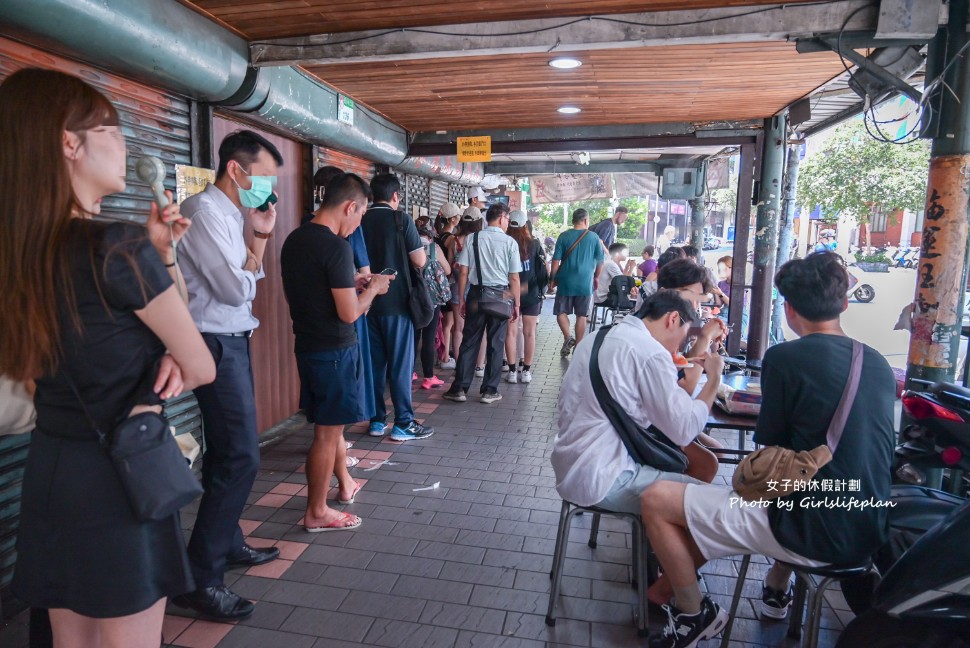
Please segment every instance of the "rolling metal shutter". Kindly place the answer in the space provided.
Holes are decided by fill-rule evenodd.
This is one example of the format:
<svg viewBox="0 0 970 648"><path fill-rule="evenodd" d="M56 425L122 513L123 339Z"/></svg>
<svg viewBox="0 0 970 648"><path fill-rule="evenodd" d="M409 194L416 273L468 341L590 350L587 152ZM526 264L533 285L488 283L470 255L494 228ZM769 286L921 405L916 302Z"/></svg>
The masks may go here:
<svg viewBox="0 0 970 648"><path fill-rule="evenodd" d="M449 194L448 183L442 181L430 180L430 205L429 214L434 218L437 214L440 208L444 203L449 201Z"/></svg>
<svg viewBox="0 0 970 648"><path fill-rule="evenodd" d="M330 165L335 166L347 172L354 173L360 176L365 180L369 182L375 174L375 166L373 162L338 151L321 147L314 146L315 160L314 172L324 166Z"/></svg>
<svg viewBox="0 0 970 648"><path fill-rule="evenodd" d="M449 190L450 200L460 207L466 206L468 204L467 197L467 189L465 186L458 184L449 184Z"/></svg>
<svg viewBox="0 0 970 648"><path fill-rule="evenodd" d="M107 198L103 201L101 218L141 223L146 219L150 207L151 193L148 186L138 180L134 170L135 160L144 155L154 155L165 163L167 174L166 186L174 188L174 164L190 164L191 145L189 107L187 99L151 88L76 62L0 37L0 81L25 66L59 70L82 78L108 96L119 112L122 129L127 139L128 157L127 189L123 194ZM0 603L7 603L7 590L15 561L14 545L20 507L20 491L29 435L0 437ZM201 419L195 399L190 392L168 404L165 409L179 434L190 433L201 437Z"/></svg>
<svg viewBox="0 0 970 648"><path fill-rule="evenodd" d="M421 207L429 208L430 197L429 192L429 179L421 176L411 175L403 176L402 182L405 186L405 197L400 208L410 215L412 215L412 208L416 206Z"/></svg>

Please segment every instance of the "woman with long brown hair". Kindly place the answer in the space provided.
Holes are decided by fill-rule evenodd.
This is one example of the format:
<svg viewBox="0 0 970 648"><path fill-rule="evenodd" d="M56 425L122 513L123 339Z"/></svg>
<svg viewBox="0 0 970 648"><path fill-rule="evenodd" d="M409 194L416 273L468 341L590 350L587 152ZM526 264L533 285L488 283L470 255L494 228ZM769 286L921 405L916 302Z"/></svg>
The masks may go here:
<svg viewBox="0 0 970 648"><path fill-rule="evenodd" d="M155 522L137 521L112 461L100 444L94 427L110 431L128 415L159 407L163 400L214 379L215 365L173 281L179 277L172 246L190 225L173 203L161 213L153 206L146 229L129 224L96 222L103 197L125 189L126 150L117 112L105 97L78 78L52 71L25 68L0 84L0 191L5 198L0 225L0 370L15 380L36 379L36 423L23 480L22 503L13 592L34 608L49 608L56 648L146 648L159 645L165 598L194 589L177 515Z"/></svg>
<svg viewBox="0 0 970 648"><path fill-rule="evenodd" d="M506 381L510 383L530 383L532 379L531 367L534 359L538 316L541 312L542 298L536 275L536 264L545 262L541 252L541 247L529 230L527 216L524 211L517 210L510 212L510 225L506 233L518 243L523 270L520 274L520 297L521 317L516 321L510 323L506 339L506 357L509 368ZM523 340L521 357L516 354L520 329Z"/></svg>

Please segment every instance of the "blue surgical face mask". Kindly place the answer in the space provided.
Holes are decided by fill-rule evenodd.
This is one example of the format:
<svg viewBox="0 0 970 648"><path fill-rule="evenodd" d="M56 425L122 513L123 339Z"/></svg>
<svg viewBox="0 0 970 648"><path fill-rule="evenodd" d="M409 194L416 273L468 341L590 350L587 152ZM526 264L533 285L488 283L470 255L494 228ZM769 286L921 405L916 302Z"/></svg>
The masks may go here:
<svg viewBox="0 0 970 648"><path fill-rule="evenodd" d="M262 176L250 175L251 183L251 189L243 189L238 183L233 180L238 189L240 201L242 205L248 208L257 208L264 204L269 197L273 192L273 187L277 180L277 176ZM240 167L244 174L247 172Z"/></svg>

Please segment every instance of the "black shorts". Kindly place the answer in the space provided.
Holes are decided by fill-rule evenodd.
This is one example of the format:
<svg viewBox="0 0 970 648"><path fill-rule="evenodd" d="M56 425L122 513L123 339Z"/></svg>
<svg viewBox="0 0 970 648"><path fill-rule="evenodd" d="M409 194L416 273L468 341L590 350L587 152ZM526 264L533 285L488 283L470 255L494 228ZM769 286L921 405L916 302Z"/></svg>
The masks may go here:
<svg viewBox="0 0 970 648"><path fill-rule="evenodd" d="M541 300L534 304L526 305L521 306L521 314L524 316L539 316L541 312L542 304Z"/></svg>

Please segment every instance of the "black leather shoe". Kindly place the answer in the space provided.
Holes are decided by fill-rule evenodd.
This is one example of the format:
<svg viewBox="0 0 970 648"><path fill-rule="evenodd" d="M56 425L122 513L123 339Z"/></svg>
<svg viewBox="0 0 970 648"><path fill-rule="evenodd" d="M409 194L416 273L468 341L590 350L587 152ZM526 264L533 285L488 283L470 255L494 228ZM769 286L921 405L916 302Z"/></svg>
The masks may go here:
<svg viewBox="0 0 970 648"><path fill-rule="evenodd" d="M227 568L243 566L253 566L263 564L272 561L279 557L280 553L279 549L275 547L255 548L245 543L240 551L236 554L229 557L226 564Z"/></svg>
<svg viewBox="0 0 970 648"><path fill-rule="evenodd" d="M198 589L193 592L177 596L172 599L172 603L178 607L192 609L204 617L216 620L229 620L245 618L252 614L254 610L254 604L232 592L224 585Z"/></svg>

